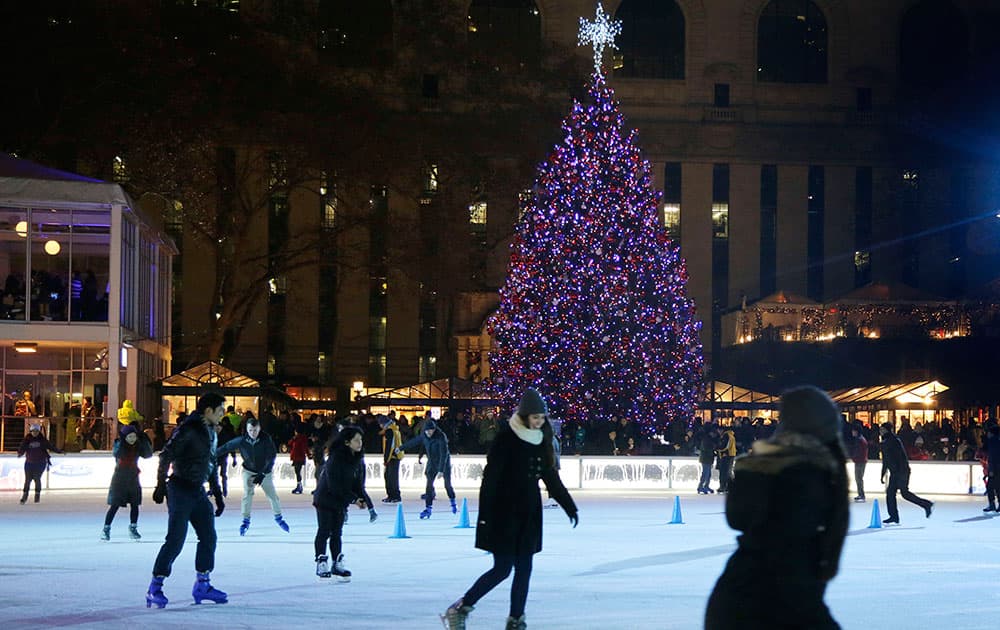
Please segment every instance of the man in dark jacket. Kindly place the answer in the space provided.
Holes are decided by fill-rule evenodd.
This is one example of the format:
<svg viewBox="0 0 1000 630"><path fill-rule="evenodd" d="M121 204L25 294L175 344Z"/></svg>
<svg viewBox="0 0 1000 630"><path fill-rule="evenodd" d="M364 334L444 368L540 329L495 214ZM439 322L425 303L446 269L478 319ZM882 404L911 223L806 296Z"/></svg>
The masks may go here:
<svg viewBox="0 0 1000 630"><path fill-rule="evenodd" d="M709 494L714 492L710 487L712 466L715 460L715 451L717 447L717 432L714 424L704 425L700 441L699 452L699 462L701 466L701 475L697 491L700 494Z"/></svg>
<svg viewBox="0 0 1000 630"><path fill-rule="evenodd" d="M882 482L886 483L886 473L889 472L889 480L886 489L886 503L889 516L882 522L887 524L899 523L899 516L896 497L897 490L903 498L923 508L928 519L931 515L934 503L922 498L909 491L908 487L910 472L907 455L900 439L894 434L892 423L887 422L880 425L882 466L881 477Z"/></svg>
<svg viewBox="0 0 1000 630"><path fill-rule="evenodd" d="M435 495L434 482L438 474L443 474L445 489L450 501L452 513L457 513L456 495L451 482L451 465L448 441L443 432L440 431L432 418L427 418L424 423L422 432L404 443L397 450L402 452L422 445L428 458L425 467L426 486L425 495L425 508L420 515L421 519L431 518L432 506Z"/></svg>
<svg viewBox="0 0 1000 630"><path fill-rule="evenodd" d="M216 437L215 427L225 414L224 397L214 392L200 396L196 408L173 433L161 452L156 487L153 493L154 503L161 504L166 497L168 508L168 524L166 537L154 563L153 576L146 596L147 606L165 607L168 602L162 590L164 579L171 574L172 564L183 548L189 522L195 530L198 540L195 562L197 578L191 593L198 605L203 599L223 604L228 601L226 593L214 588L210 582L209 574L214 568L214 557L217 538L214 526L213 509L203 486L207 479L216 505L214 517L221 516L225 506L217 478Z"/></svg>
<svg viewBox="0 0 1000 630"><path fill-rule="evenodd" d="M861 421L855 421L851 428L850 455L854 465L854 474L857 491L857 495L854 499L855 502L865 502L865 497L863 477L868 459L868 443L863 434L864 429Z"/></svg>
<svg viewBox="0 0 1000 630"><path fill-rule="evenodd" d="M240 535L244 536L250 525L250 517L255 486L259 485L269 499L276 524L287 533L290 529L282 517L280 501L273 483L272 473L277 453L276 447L270 435L262 431L260 424L256 418L248 418L245 435L231 440L219 448L218 455L223 462L229 453L238 451L242 459L244 495L241 504L243 520L240 527Z"/></svg>

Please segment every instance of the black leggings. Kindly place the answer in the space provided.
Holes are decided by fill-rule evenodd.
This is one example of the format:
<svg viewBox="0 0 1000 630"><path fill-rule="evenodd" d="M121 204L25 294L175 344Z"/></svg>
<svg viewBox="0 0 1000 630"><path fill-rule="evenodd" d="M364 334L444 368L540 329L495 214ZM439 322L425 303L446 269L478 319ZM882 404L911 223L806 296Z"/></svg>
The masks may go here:
<svg viewBox="0 0 1000 630"><path fill-rule="evenodd" d="M510 575L512 567L514 571L514 576L511 588L510 609L509 613L511 617L520 617L524 612L531 574L533 554L529 553L522 555L493 554L494 566L488 571L480 576L470 589L463 595L463 605L474 606L479 600Z"/></svg>
<svg viewBox="0 0 1000 630"><path fill-rule="evenodd" d="M305 463L306 462L293 462L293 466L296 477L297 484L302 484L302 477L301 472Z"/></svg>
<svg viewBox="0 0 1000 630"><path fill-rule="evenodd" d="M314 550L317 557L325 554L328 540L329 541L330 559L335 561L342 551L342 533L345 515L345 510L341 509L330 510L316 507L318 528L314 542Z"/></svg>
<svg viewBox="0 0 1000 630"><path fill-rule="evenodd" d="M105 517L105 525L110 526L120 506L118 505L111 505L108 510ZM139 505L134 503L130 504L130 524L137 524L139 513Z"/></svg>

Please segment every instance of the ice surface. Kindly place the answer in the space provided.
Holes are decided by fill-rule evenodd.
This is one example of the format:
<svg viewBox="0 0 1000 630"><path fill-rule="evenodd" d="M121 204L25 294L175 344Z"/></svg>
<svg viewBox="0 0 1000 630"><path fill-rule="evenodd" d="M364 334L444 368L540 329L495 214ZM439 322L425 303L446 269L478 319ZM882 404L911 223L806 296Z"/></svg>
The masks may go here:
<svg viewBox="0 0 1000 630"><path fill-rule="evenodd" d="M308 627L387 630L441 628L438 615L492 564L489 555L473 547L474 529L455 529L458 519L439 498L430 521L417 519L422 504L414 493L403 493L408 540L392 539L396 507L378 503L379 521L369 525L367 512L353 509L344 533L345 564L354 574L349 584L319 584L314 576L313 547L315 519L308 488L301 497L281 491L284 516L292 529L288 535L276 526L265 498L257 493L250 531L240 538L240 488L230 493L225 514L216 521L219 539L213 583L230 594L229 604L194 606L190 595L196 539L192 530L164 590L171 603L165 610L145 609L144 597L154 559L166 531L166 507L152 504L148 488L139 523L141 542L128 540L128 510L119 510L109 543L98 540L106 508L104 491L45 491L40 504L18 505L19 492L0 492L0 628L277 628ZM722 497L680 494L684 524L669 526L675 495L649 492L617 493L579 490L573 494L580 507L580 526L573 530L561 509L545 509L545 549L536 556L526 614L531 629L700 629L705 602L734 544L734 532L725 525ZM838 577L831 583L826 600L845 629L986 628L1000 615L993 578L1000 569L1000 520L982 516L983 497L940 497L929 521L919 507L900 501L901 526L868 530L874 497L880 500L882 518L886 517L883 496L869 493L869 503L851 505L851 528ZM481 601L469 618L468 629L502 628L508 611L509 579ZM367 484L376 503L383 495L379 483ZM467 495L474 523L477 496Z"/></svg>

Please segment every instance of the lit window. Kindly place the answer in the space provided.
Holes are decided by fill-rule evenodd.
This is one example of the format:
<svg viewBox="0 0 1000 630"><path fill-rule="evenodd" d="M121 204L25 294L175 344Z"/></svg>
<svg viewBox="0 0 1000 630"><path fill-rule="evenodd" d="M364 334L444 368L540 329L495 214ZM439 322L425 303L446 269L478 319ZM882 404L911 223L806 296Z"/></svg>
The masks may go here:
<svg viewBox="0 0 1000 630"><path fill-rule="evenodd" d="M267 355L267 372L268 376L274 376L276 373L276 361L274 355Z"/></svg>
<svg viewBox="0 0 1000 630"><path fill-rule="evenodd" d="M673 237L679 235L680 231L680 203L665 203L663 207L663 224L668 234Z"/></svg>
<svg viewBox="0 0 1000 630"><path fill-rule="evenodd" d="M283 156L275 152L271 152L268 157L269 175L269 188L272 192L288 187L287 166L287 162Z"/></svg>
<svg viewBox="0 0 1000 630"><path fill-rule="evenodd" d="M423 188L425 193L430 194L438 193L439 183L439 179L438 164L430 164L425 167Z"/></svg>
<svg viewBox="0 0 1000 630"><path fill-rule="evenodd" d="M729 234L728 218L729 212L729 203L712 203L712 210L713 237L723 239L728 238Z"/></svg>
<svg viewBox="0 0 1000 630"><path fill-rule="evenodd" d="M287 291L287 277L283 275L269 278L268 283L269 292L274 295L284 295Z"/></svg>
<svg viewBox="0 0 1000 630"><path fill-rule="evenodd" d="M487 202L483 201L478 201L469 205L469 219L471 224L476 225L486 225L487 221Z"/></svg>
<svg viewBox="0 0 1000 630"><path fill-rule="evenodd" d="M119 156L115 156L113 160L112 167L113 181L119 184L126 184L129 180L129 176L125 162L123 158Z"/></svg>
<svg viewBox="0 0 1000 630"><path fill-rule="evenodd" d="M327 384L327 379L328 369L327 356L325 352L319 352L318 355L317 365L318 369L318 382L321 384Z"/></svg>

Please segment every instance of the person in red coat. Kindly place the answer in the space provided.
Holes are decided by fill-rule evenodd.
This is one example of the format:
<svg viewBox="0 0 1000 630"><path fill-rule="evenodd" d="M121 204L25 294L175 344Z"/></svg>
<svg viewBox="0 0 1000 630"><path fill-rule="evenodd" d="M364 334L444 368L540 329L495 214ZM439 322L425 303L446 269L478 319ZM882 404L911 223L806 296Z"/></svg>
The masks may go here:
<svg viewBox="0 0 1000 630"><path fill-rule="evenodd" d="M555 499L568 516L574 528L578 523L578 512L572 498L560 479L556 467L552 427L547 416L547 406L538 392L529 388L523 395L516 413L501 428L488 454L480 490L475 546L493 554L494 567L479 577L469 590L440 616L449 629L464 629L466 618L478 601L514 571L507 630L521 630L526 627L524 612L529 585L533 555L542 550L542 504L538 480L543 480L551 497Z"/></svg>
<svg viewBox="0 0 1000 630"><path fill-rule="evenodd" d="M293 466L296 476L297 483L296 487L291 493L300 495L303 491L301 472L309 453L309 439L305 432L305 428L302 424L295 426L295 435L289 443L290 460Z"/></svg>

